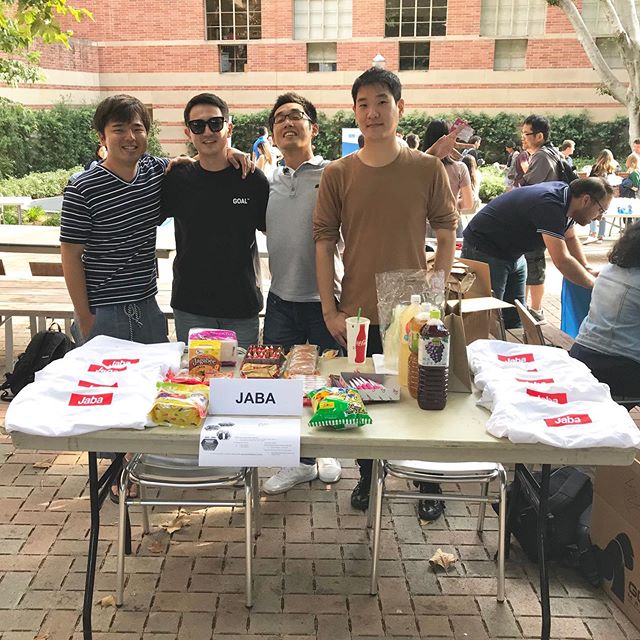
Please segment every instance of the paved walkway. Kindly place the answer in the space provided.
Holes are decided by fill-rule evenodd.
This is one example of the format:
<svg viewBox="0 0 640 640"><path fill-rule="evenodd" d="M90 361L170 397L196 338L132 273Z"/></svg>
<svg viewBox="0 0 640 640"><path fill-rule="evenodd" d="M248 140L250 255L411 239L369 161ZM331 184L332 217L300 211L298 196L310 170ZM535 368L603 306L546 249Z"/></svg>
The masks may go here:
<svg viewBox="0 0 640 640"><path fill-rule="evenodd" d="M385 637L447 639L534 638L540 629L536 566L525 560L516 543L507 566L507 601L500 606L495 600L496 518L489 515L482 538L475 531L476 507L450 502L441 521L421 527L413 505L395 504L385 511L378 596L368 596L369 539L364 515L351 509L348 501L357 473L351 460L344 460L343 480L330 487L317 481L296 488L284 496L263 497L264 529L257 545L255 568L255 604L250 613L243 605L243 515L221 508L189 512L189 524L170 536L159 527L174 517L175 511L156 509L152 515L153 534L142 539L139 516L133 512L134 555L128 559L125 604L121 609L97 605L99 599L114 593L117 509L108 501L103 508L94 615L94 640L230 640L234 639L343 640ZM81 640L80 617L89 522L85 455L15 451L6 435L0 440L0 640ZM573 571L551 564L552 637L600 640L640 639L640 635L602 591L590 587ZM427 560L439 547L460 559L447 574L431 570ZM557 295L550 295L544 306L550 321L559 320ZM604 254L603 244L592 248ZM0 423L5 407L0 402Z"/></svg>

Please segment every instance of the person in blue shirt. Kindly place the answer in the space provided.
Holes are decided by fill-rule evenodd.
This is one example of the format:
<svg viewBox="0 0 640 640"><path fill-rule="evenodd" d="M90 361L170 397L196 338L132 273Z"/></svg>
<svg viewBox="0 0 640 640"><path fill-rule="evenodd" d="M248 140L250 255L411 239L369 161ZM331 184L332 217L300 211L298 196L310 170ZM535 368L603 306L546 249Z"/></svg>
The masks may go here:
<svg viewBox="0 0 640 640"><path fill-rule="evenodd" d="M252 148L252 160L256 163L261 154L260 148L259 148L261 144L269 144L268 139L268 129L263 126L258 129L259 136L254 142Z"/></svg>

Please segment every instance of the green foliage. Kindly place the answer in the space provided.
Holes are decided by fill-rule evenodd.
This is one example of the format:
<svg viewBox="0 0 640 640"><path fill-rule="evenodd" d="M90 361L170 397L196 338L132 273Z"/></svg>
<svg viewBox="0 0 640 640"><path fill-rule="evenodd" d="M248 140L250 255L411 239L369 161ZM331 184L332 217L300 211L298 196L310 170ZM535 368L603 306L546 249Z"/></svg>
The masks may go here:
<svg viewBox="0 0 640 640"><path fill-rule="evenodd" d="M77 9L67 4L67 0L0 0L0 52L7 54L0 56L0 81L13 85L21 81L34 82L42 76L37 68L40 54L30 48L39 40L47 44L60 43L68 47L69 37L74 33L69 30L62 30L59 23L59 16L71 16L78 22L85 18L92 19L92 15L87 9Z"/></svg>
<svg viewBox="0 0 640 640"><path fill-rule="evenodd" d="M54 226L59 227L61 223L61 216L60 212L50 212L39 222L43 226Z"/></svg>
<svg viewBox="0 0 640 640"><path fill-rule="evenodd" d="M258 129L262 126L268 126L268 117L270 111L265 109L258 112L246 114L233 114L233 122L232 143L233 147L246 152L251 152L253 144L258 136Z"/></svg>
<svg viewBox="0 0 640 640"><path fill-rule="evenodd" d="M339 158L341 156L342 140L342 128L356 128L355 118L352 111L337 111L331 119L325 114L321 112L318 117L319 133L314 142L315 153L329 159Z"/></svg>
<svg viewBox="0 0 640 640"><path fill-rule="evenodd" d="M72 106L62 102L50 109L34 110L28 109L19 104L0 98L0 179L12 176L20 177L32 172L45 172L81 166L94 159L98 140L97 134L92 128L92 120L95 109L94 105ZM161 156L165 155L159 143L159 126L153 122L149 136L148 152L154 155Z"/></svg>
<svg viewBox="0 0 640 640"><path fill-rule="evenodd" d="M0 181L0 194L6 196L29 196L34 199L61 195L71 175L83 169L80 165L69 169L64 169L52 172L38 173L32 173L20 178L8 178Z"/></svg>
<svg viewBox="0 0 640 640"><path fill-rule="evenodd" d="M506 188L505 181L505 172L491 165L486 165L479 169L482 176L482 180L480 186L480 197L481 201L486 203L505 192Z"/></svg>

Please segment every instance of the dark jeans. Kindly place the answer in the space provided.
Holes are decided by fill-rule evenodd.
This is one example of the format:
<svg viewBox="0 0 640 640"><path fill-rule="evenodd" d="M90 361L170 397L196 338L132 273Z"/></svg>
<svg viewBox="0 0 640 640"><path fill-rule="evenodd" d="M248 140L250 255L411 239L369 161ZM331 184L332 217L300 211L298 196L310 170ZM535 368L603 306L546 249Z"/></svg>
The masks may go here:
<svg viewBox="0 0 640 640"><path fill-rule="evenodd" d="M382 341L380 333L380 325L370 325L369 329L367 349L367 357L371 357L375 353L383 353ZM372 459L357 459L356 461L359 467L361 480L366 486L370 486L372 467Z"/></svg>
<svg viewBox="0 0 640 640"><path fill-rule="evenodd" d="M601 382L607 384L610 388L612 396L640 398L640 363L622 356L613 356L596 351L574 342L569 354L573 357L581 361L589 367L595 377Z"/></svg>
<svg viewBox="0 0 640 640"><path fill-rule="evenodd" d="M264 323L263 338L264 344L272 344L281 345L287 349L296 344L304 344L308 343L320 346L320 352L330 349L340 349L340 347L328 330L324 321L320 302L295 302L285 301L270 291L267 298L267 305Z"/></svg>
<svg viewBox="0 0 640 640"><path fill-rule="evenodd" d="M465 240L460 257L487 263L490 271L491 284L495 297L513 304L515 300L519 300L524 306L526 290L525 286L527 275L527 264L525 258L521 256L515 260L508 260L492 256L472 246ZM516 309L503 309L505 328L509 329L522 326L521 325Z"/></svg>

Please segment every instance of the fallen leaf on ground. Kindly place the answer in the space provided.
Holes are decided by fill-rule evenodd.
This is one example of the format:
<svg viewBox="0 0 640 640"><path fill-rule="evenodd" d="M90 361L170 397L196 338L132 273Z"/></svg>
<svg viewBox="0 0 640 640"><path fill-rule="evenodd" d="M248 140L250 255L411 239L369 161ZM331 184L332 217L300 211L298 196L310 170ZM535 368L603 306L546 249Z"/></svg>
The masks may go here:
<svg viewBox="0 0 640 640"><path fill-rule="evenodd" d="M109 595L100 599L96 604L98 604L103 608L105 608L111 606L115 607L116 605L115 597L113 595Z"/></svg>
<svg viewBox="0 0 640 640"><path fill-rule="evenodd" d="M49 632L45 632L45 633L39 634L33 638L35 639L33 640L49 640L50 635Z"/></svg>
<svg viewBox="0 0 640 640"><path fill-rule="evenodd" d="M182 529L184 527L190 525L190 519L187 513L181 511L175 516L171 522L162 524L162 528L165 529L168 534L171 534Z"/></svg>
<svg viewBox="0 0 640 640"><path fill-rule="evenodd" d="M429 560L431 567L435 569L437 565L441 567L446 571L448 571L449 566L455 563L457 559L455 555L445 552L438 548L436 552Z"/></svg>
<svg viewBox="0 0 640 640"><path fill-rule="evenodd" d="M33 468L38 469L46 469L50 468L53 464L54 463L54 459L48 459L44 460L33 463Z"/></svg>
<svg viewBox="0 0 640 640"><path fill-rule="evenodd" d="M164 552L164 544L161 542L157 540L153 540L153 541L149 543L148 547L147 547L150 552L156 554L160 554Z"/></svg>

